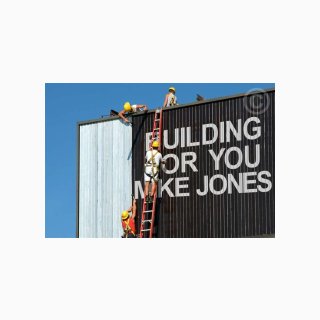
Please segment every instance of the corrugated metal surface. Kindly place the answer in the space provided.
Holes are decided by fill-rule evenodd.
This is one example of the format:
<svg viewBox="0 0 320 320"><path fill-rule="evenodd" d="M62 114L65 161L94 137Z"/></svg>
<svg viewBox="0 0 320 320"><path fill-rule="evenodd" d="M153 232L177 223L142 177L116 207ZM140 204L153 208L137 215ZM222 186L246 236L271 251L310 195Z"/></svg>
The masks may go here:
<svg viewBox="0 0 320 320"><path fill-rule="evenodd" d="M274 197L275 193L274 142L274 89L258 96L239 96L219 101L206 102L192 106L163 111L164 141L173 146L178 138L178 145L172 148L164 146L163 155L173 154L167 160L166 168L172 170L179 163L178 171L171 173L162 173L162 185L168 185L158 202L155 233L157 237L237 237L256 236L264 234L275 234L275 206ZM133 138L133 187L138 195L136 185L138 181L143 185L143 162L145 147L145 133L151 131L153 114L148 114L134 117ZM219 155L220 151L222 155L220 161L215 162L212 155ZM191 161L191 165L183 166L183 159ZM141 201L138 201L138 213L141 209ZM209 184L205 191L206 178ZM210 140L216 141L202 145Z"/></svg>
<svg viewBox="0 0 320 320"><path fill-rule="evenodd" d="M79 237L120 237L122 233L121 220L121 212L129 207L131 202L131 190L132 178L131 174L132 160L131 146L130 142L132 138L132 130L130 126L124 124L118 120L115 120L85 125L80 125L79 139L78 198L78 224Z"/></svg>

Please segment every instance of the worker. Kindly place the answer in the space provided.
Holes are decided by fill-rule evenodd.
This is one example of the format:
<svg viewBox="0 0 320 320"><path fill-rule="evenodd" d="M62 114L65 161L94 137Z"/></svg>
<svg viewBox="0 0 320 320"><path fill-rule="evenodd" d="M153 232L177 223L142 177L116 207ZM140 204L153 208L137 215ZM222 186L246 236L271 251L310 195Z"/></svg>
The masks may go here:
<svg viewBox="0 0 320 320"><path fill-rule="evenodd" d="M141 111L147 111L148 109L149 108L145 105L132 105L128 102L126 102L125 104L124 102L123 110L118 113L119 117L123 119L125 122L129 123L129 120L123 115L128 115Z"/></svg>
<svg viewBox="0 0 320 320"><path fill-rule="evenodd" d="M170 87L169 89L169 93L166 94L163 106L164 108L166 107L170 107L176 105L177 105L177 99L176 94L175 96L176 91L174 87Z"/></svg>
<svg viewBox="0 0 320 320"><path fill-rule="evenodd" d="M136 201L135 198L133 201L133 205L128 209L122 212L122 225L124 233L122 237L123 238L136 238L135 220L136 212ZM132 215L130 216L129 212L132 212Z"/></svg>
<svg viewBox="0 0 320 320"><path fill-rule="evenodd" d="M162 160L162 156L159 150L159 141L155 140L152 142L152 146L151 150L147 151L145 158L145 174L144 172L145 185L144 196L146 200L146 202L152 202L153 197L156 192L159 178L159 172L160 164L166 162ZM149 190L150 180L152 183L151 193L149 196Z"/></svg>

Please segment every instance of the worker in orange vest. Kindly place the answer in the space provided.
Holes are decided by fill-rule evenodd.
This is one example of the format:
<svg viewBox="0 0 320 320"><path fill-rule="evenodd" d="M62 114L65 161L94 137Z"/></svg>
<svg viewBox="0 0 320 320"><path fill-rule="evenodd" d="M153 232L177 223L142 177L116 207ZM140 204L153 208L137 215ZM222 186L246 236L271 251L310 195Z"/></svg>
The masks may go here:
<svg viewBox="0 0 320 320"><path fill-rule="evenodd" d="M169 93L167 94L166 94L163 106L163 108L167 107L171 107L172 106L177 105L177 99L176 94L175 96L176 91L174 87L170 87L169 89Z"/></svg>
<svg viewBox="0 0 320 320"><path fill-rule="evenodd" d="M124 233L122 237L123 238L136 238L135 220L136 212L136 200L134 198L133 202L133 205L127 210L122 212L122 225ZM130 216L129 212L132 212L132 215Z"/></svg>
<svg viewBox="0 0 320 320"><path fill-rule="evenodd" d="M128 102L126 102L123 107L123 110L118 113L118 116L127 123L129 123L129 121L125 116L125 115L129 115L140 111L145 111L145 113L148 109L149 108L145 105L132 105Z"/></svg>

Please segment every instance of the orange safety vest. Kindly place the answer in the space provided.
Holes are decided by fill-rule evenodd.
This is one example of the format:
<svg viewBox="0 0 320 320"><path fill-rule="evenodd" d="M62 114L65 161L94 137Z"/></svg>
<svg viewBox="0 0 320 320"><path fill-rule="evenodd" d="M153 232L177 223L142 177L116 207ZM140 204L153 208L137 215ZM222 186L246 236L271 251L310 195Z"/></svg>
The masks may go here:
<svg viewBox="0 0 320 320"><path fill-rule="evenodd" d="M131 218L128 219L124 221L122 221L122 226L125 233L127 235L131 233L133 233L135 235L136 233L134 220Z"/></svg>

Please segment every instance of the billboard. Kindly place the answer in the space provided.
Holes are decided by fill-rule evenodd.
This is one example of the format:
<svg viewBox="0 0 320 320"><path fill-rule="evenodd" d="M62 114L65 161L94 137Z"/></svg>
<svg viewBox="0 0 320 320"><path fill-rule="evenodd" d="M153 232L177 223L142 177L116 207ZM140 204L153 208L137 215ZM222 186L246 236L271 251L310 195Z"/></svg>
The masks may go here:
<svg viewBox="0 0 320 320"><path fill-rule="evenodd" d="M275 207L274 196L275 192L274 143L274 104L275 94L274 90L259 92L249 92L248 94L172 108L163 109L163 138L162 153L166 163L162 171L158 191L158 201L155 228L155 237L242 237L275 234ZM138 212L141 212L143 188L144 157L152 129L153 113L133 116L132 149L132 186L135 197L138 201Z"/></svg>

